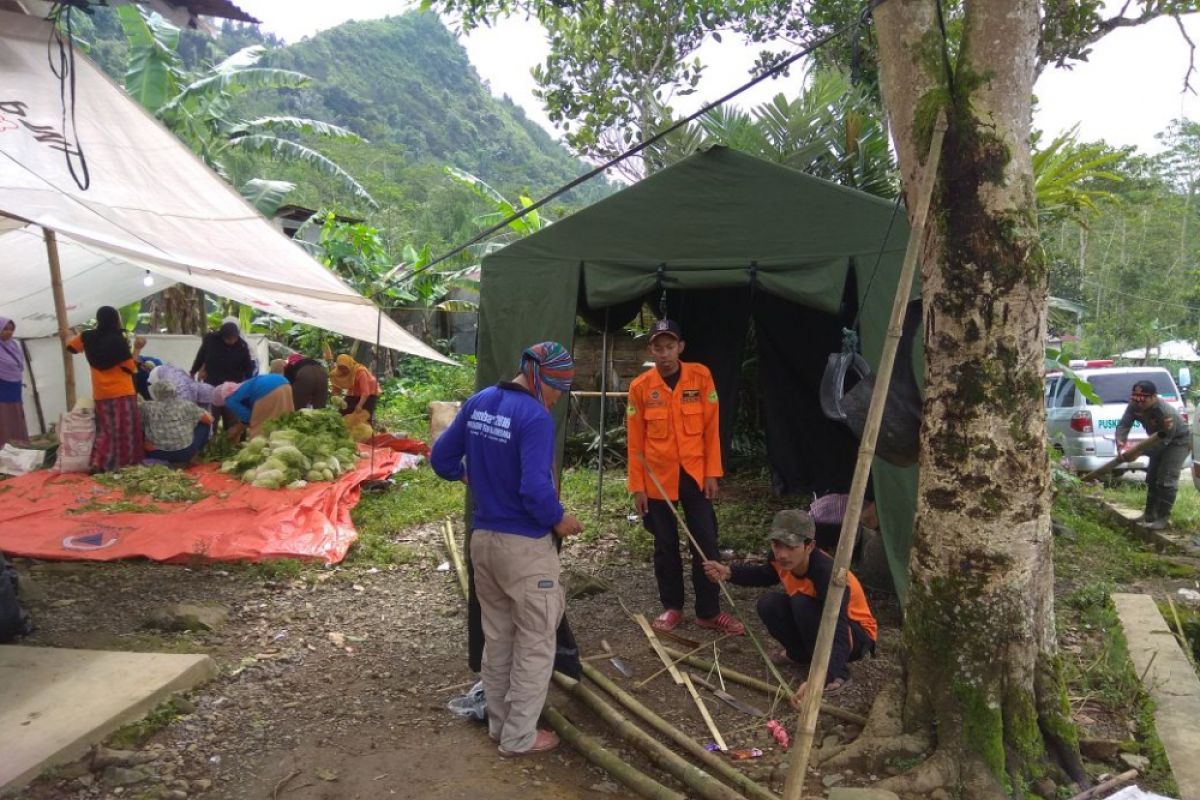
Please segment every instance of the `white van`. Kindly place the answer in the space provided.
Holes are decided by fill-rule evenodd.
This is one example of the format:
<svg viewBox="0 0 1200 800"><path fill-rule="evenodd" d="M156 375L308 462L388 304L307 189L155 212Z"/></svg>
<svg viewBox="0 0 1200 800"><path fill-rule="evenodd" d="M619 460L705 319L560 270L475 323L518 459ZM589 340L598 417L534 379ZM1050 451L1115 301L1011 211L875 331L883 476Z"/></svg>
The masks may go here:
<svg viewBox="0 0 1200 800"><path fill-rule="evenodd" d="M1075 370L1076 375L1086 380L1102 402L1098 404L1090 402L1079 392L1071 378L1060 374L1048 392L1047 409L1047 434L1053 446L1062 451L1074 472L1086 473L1099 467L1116 456L1115 431L1129 401L1132 385L1141 380L1151 380L1157 388L1158 396L1180 410L1187 419L1179 391L1170 373L1162 367L1106 367ZM1132 462L1118 466L1113 472L1146 470L1147 458L1142 456ZM1146 430L1136 421L1127 438L1132 445L1146 439ZM1199 480L1193 466L1194 480Z"/></svg>

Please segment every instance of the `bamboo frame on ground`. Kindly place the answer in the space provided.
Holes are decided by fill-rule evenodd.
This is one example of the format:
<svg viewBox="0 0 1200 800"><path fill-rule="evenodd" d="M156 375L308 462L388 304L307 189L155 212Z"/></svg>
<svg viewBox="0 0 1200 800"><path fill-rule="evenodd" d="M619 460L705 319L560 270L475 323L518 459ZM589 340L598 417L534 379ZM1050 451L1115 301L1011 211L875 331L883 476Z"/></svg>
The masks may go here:
<svg viewBox="0 0 1200 800"><path fill-rule="evenodd" d="M553 680L563 689L581 701L602 720L610 725L617 734L646 754L654 764L685 784L700 797L706 800L744 800L742 795L717 781L705 771L691 764L641 729L582 683L555 671Z"/></svg>
<svg viewBox="0 0 1200 800"><path fill-rule="evenodd" d="M812 745L815 738L817 716L821 706L833 640L841 607L877 439L916 269L916 262L925 238L926 221L940 161L943 140L947 127L945 111L939 111L917 193L911 232L893 300L889 325L880 356L875 381L832 569L832 577L822 611L820 625L806 684L808 689L803 698L796 744L785 784L783 800L801 800Z"/></svg>
<svg viewBox="0 0 1200 800"><path fill-rule="evenodd" d="M602 746L598 741L584 733L572 724L551 704L546 704L542 717L561 738L573 746L590 761L603 769L634 792L648 800L686 800L685 796L673 791L629 764L613 753Z"/></svg>
<svg viewBox="0 0 1200 800"><path fill-rule="evenodd" d="M751 779L720 756L706 750L695 740L652 711L596 668L585 662L583 666L583 675L605 691L623 707L653 729L673 742L689 755L734 786L745 795L756 800L779 800L778 796Z"/></svg>
<svg viewBox="0 0 1200 800"><path fill-rule="evenodd" d="M771 698L785 693L779 688L761 680L729 668L721 668L724 678L747 687L763 691ZM867 721L866 717L827 703L822 703L820 710L830 716L861 727L865 725ZM699 657L683 654L668 647L664 647L667 653L681 662L709 672L713 671L716 667L713 663Z"/></svg>

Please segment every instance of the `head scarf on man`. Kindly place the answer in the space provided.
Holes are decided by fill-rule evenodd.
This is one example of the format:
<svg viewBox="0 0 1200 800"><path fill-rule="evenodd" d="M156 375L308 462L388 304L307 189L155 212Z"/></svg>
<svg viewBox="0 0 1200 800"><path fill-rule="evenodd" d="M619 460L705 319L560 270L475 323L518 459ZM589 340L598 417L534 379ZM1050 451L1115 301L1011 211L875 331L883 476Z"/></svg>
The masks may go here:
<svg viewBox="0 0 1200 800"><path fill-rule="evenodd" d="M20 382L23 376L24 362L23 353L19 342L15 337L15 322L9 318L0 316L0 332L10 325L14 327L14 335L7 339L0 339L0 380L11 382Z"/></svg>
<svg viewBox="0 0 1200 800"><path fill-rule="evenodd" d="M521 357L520 370L525 377L536 398L545 404L542 389L543 384L564 393L570 390L575 371L573 360L570 354L561 344L551 341L536 344L524 350Z"/></svg>
<svg viewBox="0 0 1200 800"><path fill-rule="evenodd" d="M345 391L351 390L355 379L359 371L368 369L348 354L342 354L337 357L334 368L329 373L331 384Z"/></svg>
<svg viewBox="0 0 1200 800"><path fill-rule="evenodd" d="M83 332L82 338L85 356L90 366L98 370L110 369L133 358L118 311L109 305L98 309L96 316L97 324L95 329Z"/></svg>

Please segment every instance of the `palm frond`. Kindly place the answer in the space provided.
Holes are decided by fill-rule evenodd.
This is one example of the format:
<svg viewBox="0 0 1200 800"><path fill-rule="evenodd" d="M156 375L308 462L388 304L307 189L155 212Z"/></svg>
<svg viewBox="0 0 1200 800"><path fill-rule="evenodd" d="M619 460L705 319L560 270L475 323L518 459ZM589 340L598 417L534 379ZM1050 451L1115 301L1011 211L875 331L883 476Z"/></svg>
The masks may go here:
<svg viewBox="0 0 1200 800"><path fill-rule="evenodd" d="M288 194L295 189L295 184L287 181L261 179L255 178L247 181L240 189L242 196L262 214L266 217L271 217L279 208Z"/></svg>
<svg viewBox="0 0 1200 800"><path fill-rule="evenodd" d="M351 141L363 141L356 133L346 128L334 124L308 118L287 116L267 116L239 123L233 126L230 132L234 135L250 135L262 133L271 133L290 132L308 135L314 135Z"/></svg>
<svg viewBox="0 0 1200 800"><path fill-rule="evenodd" d="M317 151L302 144L270 135L246 135L231 139L230 145L246 151L266 155L281 161L304 164L314 169L321 174L336 178L342 186L355 196L365 201L373 207L378 207L377 203L364 187L339 165Z"/></svg>

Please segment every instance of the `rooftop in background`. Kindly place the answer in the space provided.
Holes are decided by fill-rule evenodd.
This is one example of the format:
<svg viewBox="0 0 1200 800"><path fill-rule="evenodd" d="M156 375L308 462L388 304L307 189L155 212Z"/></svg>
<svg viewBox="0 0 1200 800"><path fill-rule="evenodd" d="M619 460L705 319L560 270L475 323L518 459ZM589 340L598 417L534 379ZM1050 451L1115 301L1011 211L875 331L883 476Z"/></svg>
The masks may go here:
<svg viewBox="0 0 1200 800"><path fill-rule="evenodd" d="M202 16L213 17L241 22L260 23L261 21L241 9L230 0L140 0L140 4L158 13L177 24L194 28L198 26L198 17ZM42 17L48 14L54 4L45 0L0 0L0 10L9 11ZM96 0L81 0L91 5L118 5L131 0L111 0L111 2L100 2Z"/></svg>

